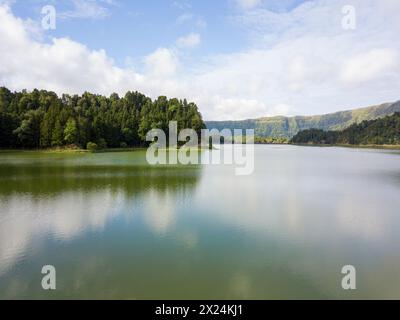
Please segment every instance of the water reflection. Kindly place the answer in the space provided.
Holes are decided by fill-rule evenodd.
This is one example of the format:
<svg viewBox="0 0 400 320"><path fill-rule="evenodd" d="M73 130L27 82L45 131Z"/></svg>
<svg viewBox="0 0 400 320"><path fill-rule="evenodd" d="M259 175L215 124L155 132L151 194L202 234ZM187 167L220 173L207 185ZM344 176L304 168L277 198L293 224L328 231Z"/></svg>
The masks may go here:
<svg viewBox="0 0 400 320"><path fill-rule="evenodd" d="M55 241L71 241L91 231L102 231L110 221L122 213L130 215L134 215L136 207L144 205L140 210L151 230L159 234L166 233L175 220L175 198L192 193L200 177L200 167L147 167L143 165L111 164L107 162L90 166L75 166L76 161L59 161L58 165L40 158L34 161L17 156L17 164L6 161L0 164L0 276L36 249L48 239ZM130 156L125 162L132 160ZM136 155L142 159L142 154Z"/></svg>
<svg viewBox="0 0 400 320"><path fill-rule="evenodd" d="M317 243L324 241L330 242L333 237L344 239L354 238L372 243L378 241L391 241L399 235L392 222L400 223L398 216L400 182L396 178L400 172L400 152L358 152L346 149L329 149L297 147L270 147L266 149L261 146L257 150L256 170L254 176L240 177L233 175L230 167L208 167L205 171L202 181L196 193L196 206L201 207L201 212L218 217L225 223L251 232L266 231L277 237L283 237L287 240L295 241L301 239Z"/></svg>
<svg viewBox="0 0 400 320"><path fill-rule="evenodd" d="M214 299L343 298L400 298L400 239L399 192L400 154L396 152L327 148L300 148L288 146L257 146L255 156L255 174L250 176L235 176L234 166L172 167L147 167L142 153L69 156L7 155L0 158L0 297L45 298ZM50 262L57 265L60 289L50 297L39 288L41 266ZM341 267L350 263L357 267L359 288L356 293L343 292L340 287Z"/></svg>

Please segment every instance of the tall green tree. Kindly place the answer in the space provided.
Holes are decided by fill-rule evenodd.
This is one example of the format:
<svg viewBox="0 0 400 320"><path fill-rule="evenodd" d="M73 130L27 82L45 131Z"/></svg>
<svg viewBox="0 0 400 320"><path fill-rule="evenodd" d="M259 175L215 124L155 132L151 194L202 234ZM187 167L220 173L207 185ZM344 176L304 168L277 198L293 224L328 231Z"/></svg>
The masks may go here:
<svg viewBox="0 0 400 320"><path fill-rule="evenodd" d="M21 123L21 124L14 132L17 136L20 142L24 147L33 148L40 148L40 131L41 123L43 116L43 112L40 110L30 110L24 114L24 118Z"/></svg>
<svg viewBox="0 0 400 320"><path fill-rule="evenodd" d="M62 146L64 142L64 135L63 133L64 131L59 119L56 120L54 128L52 132L51 142L51 146L56 147Z"/></svg>
<svg viewBox="0 0 400 320"><path fill-rule="evenodd" d="M67 122L66 126L64 130L64 139L67 144L76 144L78 137L78 131L75 119L71 118L67 121Z"/></svg>

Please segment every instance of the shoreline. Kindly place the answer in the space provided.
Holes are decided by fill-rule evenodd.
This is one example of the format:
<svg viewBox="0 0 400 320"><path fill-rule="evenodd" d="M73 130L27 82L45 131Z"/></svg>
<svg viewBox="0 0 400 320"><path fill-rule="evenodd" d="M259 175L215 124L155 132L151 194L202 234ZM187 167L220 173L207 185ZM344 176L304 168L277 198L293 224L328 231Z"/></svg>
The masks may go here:
<svg viewBox="0 0 400 320"><path fill-rule="evenodd" d="M61 154L87 153L91 154L102 153L109 153L128 152L143 151L148 149L142 146L137 147L125 148L109 148L98 150L93 150L93 151L85 149L73 148L68 149L68 148L41 149L0 149L0 154L11 153L26 153ZM193 148L177 148L177 150L181 149L185 149L189 150L194 149L201 151L208 150L210 149L206 147L195 147ZM172 150L169 148L162 148L159 150L165 151Z"/></svg>
<svg viewBox="0 0 400 320"><path fill-rule="evenodd" d="M294 143L290 144L289 145L308 147L341 147L345 148L362 149L371 149L396 150L400 150L400 145L373 145L375 144L369 145L360 145L340 144L323 144L307 143L303 144L295 143L297 144Z"/></svg>
<svg viewBox="0 0 400 320"><path fill-rule="evenodd" d="M0 149L0 154L13 153L23 153L64 154L69 154L88 153L86 154L107 153L132 152L146 150L146 147L134 147L130 148L108 148L103 150L99 150L93 151L82 149ZM304 144L298 143L256 143L253 145L268 145L266 146L275 145L293 146L308 147L319 147L323 148L332 147L338 147L358 149L367 149L390 150L400 150L400 145L360 145L338 144L318 144L308 143ZM205 147L201 147L197 149L202 151L210 149ZM216 150L214 146L212 150ZM168 148L163 150L169 150Z"/></svg>
<svg viewBox="0 0 400 320"><path fill-rule="evenodd" d="M141 147L136 147L132 148L109 148L101 150L89 151L91 150L81 149L27 149L0 149L0 154L5 153L12 153L16 152L25 153L34 153L63 154L86 153L100 153L123 152L127 152L144 150L147 148Z"/></svg>

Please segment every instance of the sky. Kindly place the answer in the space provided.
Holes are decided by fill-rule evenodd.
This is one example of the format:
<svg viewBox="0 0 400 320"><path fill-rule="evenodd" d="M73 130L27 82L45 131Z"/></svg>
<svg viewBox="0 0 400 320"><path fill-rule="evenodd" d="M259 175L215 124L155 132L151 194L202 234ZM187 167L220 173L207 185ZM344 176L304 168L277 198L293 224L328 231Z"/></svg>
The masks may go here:
<svg viewBox="0 0 400 320"><path fill-rule="evenodd" d="M139 91L155 99L161 95L189 99L197 104L205 120L237 120L279 115L316 115L400 100L400 0L139 0L0 0L0 85L15 90L39 88L59 93L80 94L86 91L98 94L109 95L114 92L123 95L128 91ZM41 12L46 5L55 8L55 29L46 27L42 22L48 12Z"/></svg>

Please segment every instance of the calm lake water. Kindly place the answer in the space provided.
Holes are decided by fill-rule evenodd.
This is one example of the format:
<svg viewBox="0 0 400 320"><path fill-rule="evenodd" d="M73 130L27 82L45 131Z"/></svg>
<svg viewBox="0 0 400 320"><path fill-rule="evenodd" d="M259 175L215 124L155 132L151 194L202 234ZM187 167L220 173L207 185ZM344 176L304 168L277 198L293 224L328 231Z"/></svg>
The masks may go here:
<svg viewBox="0 0 400 320"><path fill-rule="evenodd" d="M400 151L282 146L255 146L255 174L248 176L236 176L232 166L205 166L150 167L146 165L144 152L80 154L0 153L0 298L187 299L307 299L400 298ZM55 265L57 272L57 291L48 292L41 289L41 270L43 265ZM341 267L351 264L357 268L357 291L344 291L341 287Z"/></svg>

